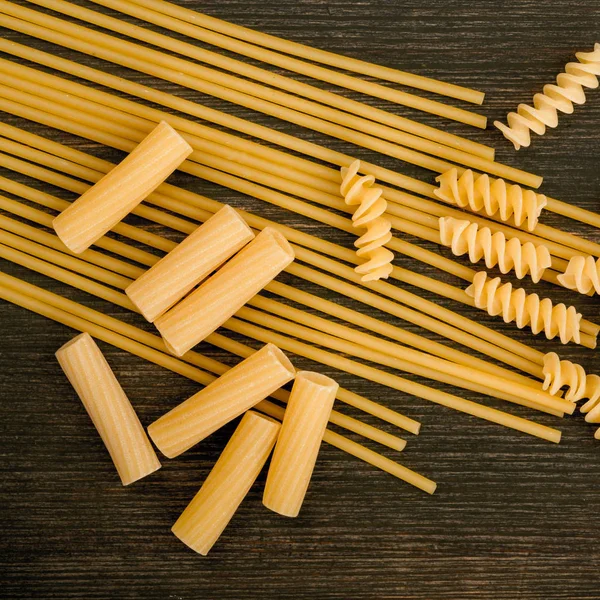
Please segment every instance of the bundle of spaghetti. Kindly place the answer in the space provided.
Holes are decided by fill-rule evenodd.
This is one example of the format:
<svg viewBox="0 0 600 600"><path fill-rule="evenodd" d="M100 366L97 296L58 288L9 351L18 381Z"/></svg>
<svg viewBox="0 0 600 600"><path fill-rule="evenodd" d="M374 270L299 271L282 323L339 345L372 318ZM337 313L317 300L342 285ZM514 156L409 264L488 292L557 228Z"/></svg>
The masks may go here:
<svg viewBox="0 0 600 600"><path fill-rule="evenodd" d="M586 414L586 421L592 423L600 423L600 376L593 374L586 374L585 369L580 365L567 360L560 360L556 353L551 352L544 356L544 377L543 388L552 394L556 394L562 387L568 387L564 399L575 402L585 398L589 400L581 406L581 412ZM600 439L600 427L595 434L596 439Z"/></svg>
<svg viewBox="0 0 600 600"><path fill-rule="evenodd" d="M600 260L596 260L591 256L574 256L569 262L567 267L564 272L558 276L558 282L568 289L575 290L582 294L587 294L600 293Z"/></svg>
<svg viewBox="0 0 600 600"><path fill-rule="evenodd" d="M236 25L162 0L145 0L141 2L134 0L138 4L148 7L157 13L170 16L182 22L195 24L204 29L219 32L227 37L227 45L235 39L245 40L253 45L270 48L282 53L303 58L312 62L330 65L341 69L400 84L471 102L475 104L482 104L484 96L482 92L473 90L371 63L325 51ZM267 62L264 57L269 57L270 53L255 54L251 57ZM235 46L225 46L225 48L240 53ZM202 40L213 44L214 37ZM132 9L128 6L124 12Z"/></svg>
<svg viewBox="0 0 600 600"><path fill-rule="evenodd" d="M576 343L587 345L580 332L580 323L582 316L574 306L567 307L563 304L554 305L549 298L540 299L537 294L529 294L522 288L513 289L511 282L503 284L500 278L489 279L486 272L480 272L475 277L472 285L465 290L474 298L476 306L487 311L492 316L501 315L506 323L515 321L518 328L523 328L529 325L533 333L537 334L543 331L549 340L559 335L561 342L565 344L572 340Z"/></svg>
<svg viewBox="0 0 600 600"><path fill-rule="evenodd" d="M287 107L294 102L292 97L281 98L282 104L276 104L203 79L198 73L200 65L155 51L54 17L5 2L0 7L0 24L15 30L137 70L259 111L388 155L442 173L455 165L445 161L361 132L362 124L354 124L360 129L351 129L337 124L339 117L332 117L334 121L321 119ZM535 187L541 184L540 178L517 169L434 143L414 137L413 143L437 156L465 163L469 167L477 168L514 181ZM218 82L230 76L218 71L214 76ZM268 91L269 97L278 93L269 87ZM242 85L252 87L252 83L244 80Z"/></svg>
<svg viewBox="0 0 600 600"><path fill-rule="evenodd" d="M207 63L236 74L242 74L246 77L259 80L273 85L273 79L278 83L275 87L281 87L284 77L274 78L270 72L256 68L250 71L245 64L233 59L223 60L223 57L207 51L199 52L197 45L186 43L103 14L71 4L62 0L33 0L32 4L37 4L88 23L92 23L112 32L121 33L131 38L151 44L161 49L166 50ZM280 58L280 66L285 63L285 68L291 67L302 74L309 74L315 78L323 80L386 100L414 108L481 128L485 128L487 123L486 117L458 108L366 81L314 65L308 65L300 61L274 53L270 53L275 59ZM239 78L222 73L222 77L216 77L216 71L206 68L202 68L195 71L210 80L221 81L229 87L257 95L259 97L267 95L265 90L269 89L273 95L268 98L282 98L276 102L285 106L285 100L291 96L249 81L243 86ZM167 28L172 30L171 23L175 24L176 29L181 29L184 24L174 19L169 21ZM118 11L122 8L123 3L118 2L114 4ZM195 28L187 27L187 34ZM23 13L22 18L28 18L27 13ZM302 87L303 96L307 91Z"/></svg>
<svg viewBox="0 0 600 600"><path fill-rule="evenodd" d="M579 62L571 62L566 65L565 72L559 74L556 79L556 84L548 84L544 86L543 93L536 93L533 98L533 107L526 104L519 104L516 112L509 113L507 117L508 126L498 121L493 123L514 146L517 151L522 147L527 147L531 144L530 130L539 135L544 135L547 127L555 128L558 124L558 111L568 114L573 113L574 104L583 104L586 100L584 88L594 89L598 87L598 76L600 76L600 44L596 43L592 52L577 52L576 57Z"/></svg>
<svg viewBox="0 0 600 600"><path fill-rule="evenodd" d="M13 277L0 273L0 297L7 301L80 331L85 332L105 342L203 385L207 385L216 379L215 375L210 374L191 364L166 353L164 344L161 351L144 343L147 333L112 317L97 312ZM327 428L323 441L422 489L430 489L432 482L397 463ZM195 352L185 356L188 361L195 358L194 363L202 362L203 367L219 375L229 368L217 361L203 357ZM284 414L284 408L264 399L255 409L281 420ZM100 323L109 318L113 324L112 330ZM78 316L78 309L84 310L85 318ZM114 327L114 323L118 323L120 327ZM281 400L279 392L276 397Z"/></svg>
<svg viewBox="0 0 600 600"><path fill-rule="evenodd" d="M542 354L509 338L444 309L419 297L383 283L371 284L378 292L405 303L419 308L424 313L419 313L366 290L361 290L350 284L320 272L296 264L288 267L288 271L297 276L306 279L372 306L441 334L503 361L531 374L537 375L541 374ZM360 281L351 269L317 254L295 246L294 251L297 257L318 267L356 283ZM65 202L1 178L0 183L4 188L59 211L65 206ZM4 200L2 204L4 208L45 225L46 214L16 203ZM431 317L428 313L441 317L465 330L459 333L453 326L446 325ZM174 243L163 240L168 246L165 250L171 250ZM498 340L498 346L494 346L485 339ZM481 333L479 338L465 331ZM517 355L510 354L507 350L517 351ZM193 229L186 229L188 233Z"/></svg>
<svg viewBox="0 0 600 600"><path fill-rule="evenodd" d="M444 393L439 393L424 386L414 384L395 376L389 377L383 372L311 347L307 345L238 320L233 318L224 325L229 329L268 343L272 342L285 349L299 355L389 386L465 412L493 420L497 417L495 412L489 415L486 408L483 412L471 403L463 401ZM499 380L497 389L505 389L507 384L514 387L515 394L533 400L534 408L547 407L553 415L564 411L572 411L574 407L570 403L541 394L533 389L528 389L515 383ZM396 360L389 362L383 353L375 352L365 353L360 351L357 355L369 360L418 373L424 374L410 364L406 369L406 362ZM85 278L78 278L75 286L94 294L98 294L98 284L94 287L87 285ZM112 296L111 301L135 311L135 308L127 304L125 296L121 294L121 301L116 293ZM320 345L326 337L329 341L334 338L315 331L313 336L308 338ZM463 368L459 378L454 378L450 383L468 387L460 383L460 377L471 378L470 370ZM296 326L289 332L293 335L306 338L307 329ZM345 341L340 340L342 347L338 344L333 346L336 350L351 350L355 345L350 345ZM484 392L497 397L514 401L514 397L508 398L493 391L489 392L489 387ZM45 269L44 273L57 278L58 268ZM30 260L25 263L18 261L29 268L38 269ZM286 329L284 320L277 320L278 329ZM9 259L15 260L5 252L1 254ZM487 382L494 384L488 375ZM445 370L443 365L439 365L438 369ZM73 285L73 281L66 282ZM449 380L442 377L442 381Z"/></svg>
<svg viewBox="0 0 600 600"><path fill-rule="evenodd" d="M382 196L382 189L372 185L376 182L372 176L358 176L361 161L356 161L348 168L342 168L341 172L342 176L341 192L347 205L357 207L352 217L353 227L366 228L367 232L356 240L357 256L361 258L366 257L367 261L356 267L355 271L362 275L362 281L371 281L383 278L387 279L393 270L392 263L394 256L392 252L384 247L392 239L391 224L383 215L387 208L387 203Z"/></svg>
<svg viewBox="0 0 600 600"><path fill-rule="evenodd" d="M478 224L465 220L458 220L451 217L443 217L439 219L441 244L451 248L454 255L461 256L467 253L470 261L477 264L484 257L487 269L497 266L504 275L513 269L518 279L522 279L529 273L532 281L538 283L544 272L551 264L551 254L545 246L535 246L530 243L523 244L516 238L507 239L502 232L492 233L490 229L486 227L480 228Z"/></svg>

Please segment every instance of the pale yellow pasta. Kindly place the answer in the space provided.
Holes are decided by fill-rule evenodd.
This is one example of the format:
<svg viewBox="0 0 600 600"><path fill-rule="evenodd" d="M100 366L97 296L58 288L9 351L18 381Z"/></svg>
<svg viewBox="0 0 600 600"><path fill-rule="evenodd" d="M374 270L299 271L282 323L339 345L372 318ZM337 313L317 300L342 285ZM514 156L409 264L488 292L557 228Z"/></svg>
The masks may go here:
<svg viewBox="0 0 600 600"><path fill-rule="evenodd" d="M273 344L267 344L197 393L171 410L149 426L148 431L154 443L165 456L173 458L184 452L224 425L255 405L293 378L295 374L294 367L282 351Z"/></svg>
<svg viewBox="0 0 600 600"><path fill-rule="evenodd" d="M190 295L154 322L160 332L169 350L177 356L181 356L212 333L262 289L294 260L294 253L290 245L283 235L271 227L266 227L256 238Z"/></svg>
<svg viewBox="0 0 600 600"><path fill-rule="evenodd" d="M384 246L392 239L391 222L384 216L387 209L387 203L382 194L383 190L379 187L372 185L376 182L372 175L359 176L358 172L360 168L360 161L356 160L347 168L341 168L342 181L340 190L346 204L357 207L352 217L352 225L357 228L366 228L366 232L354 243L358 249L356 253L358 257L368 259L355 268L356 272L362 275L361 280L366 282L389 277L393 270L392 262L395 255Z"/></svg>
<svg viewBox="0 0 600 600"><path fill-rule="evenodd" d="M152 131L124 160L87 191L75 202L53 220L53 227L64 244L73 252L80 253L88 248L118 223L167 178L192 152L191 146L166 122L161 122Z"/></svg>
<svg viewBox="0 0 600 600"><path fill-rule="evenodd" d="M485 174L475 175L472 170L468 169L459 177L458 169L453 168L435 178L440 186L433 192L438 198L448 203L479 213L483 212L489 216L497 215L503 222L513 218L516 225L520 227L526 223L528 231L534 231L538 222L542 210L549 203L546 196L516 185L507 184L503 179L492 178Z"/></svg>
<svg viewBox="0 0 600 600"><path fill-rule="evenodd" d="M471 262L475 263L484 258L487 268L498 266L500 271L505 274L514 269L517 278L522 279L528 272L534 282L538 282L547 268L551 266L552 259L548 248L542 244L537 246L530 242L522 243L517 237L508 238L500 231L494 233L487 227L481 227L476 223L466 220L461 220L450 217L440 217L439 222L441 244L451 248L454 255L461 256L467 253Z"/></svg>
<svg viewBox="0 0 600 600"><path fill-rule="evenodd" d="M473 298L477 307L485 310L492 316L501 315L506 323L514 321L519 328L523 328L529 325L533 333L537 334L543 331L548 339L552 339L558 335L564 345L572 340L576 343L581 343L580 325L582 316L573 306L567 307L563 304L554 305L549 298L540 299L537 294L527 294L523 288L514 289L511 283L502 284L500 278L489 279L486 272L480 272L475 275L472 285L466 289L466 293Z"/></svg>
<svg viewBox="0 0 600 600"><path fill-rule="evenodd" d="M556 79L556 84L548 84L544 86L543 93L536 93L533 98L533 106L525 104L519 104L516 112L510 112L507 117L508 125L496 120L494 124L514 146L516 150L531 145L530 130L539 135L544 135L547 127L555 128L558 124L558 111L568 114L573 112L575 104L583 104L586 100L584 88L594 89L598 87L598 76L600 76L600 44L596 43L592 52L580 52L576 54L577 62L571 62L566 65L565 72L559 74Z"/></svg>
<svg viewBox="0 0 600 600"><path fill-rule="evenodd" d="M557 278L560 284L569 289L576 290L580 293L585 294L594 293L600 293L600 261L591 256L582 256L578 255L571 258L564 273L560 274Z"/></svg>
<svg viewBox="0 0 600 600"><path fill-rule="evenodd" d="M339 386L333 379L314 372L301 371L297 373L285 413L280 434L269 470L263 498L264 505L271 510L288 517L295 517L299 514L314 468L325 430Z"/></svg>
<svg viewBox="0 0 600 600"><path fill-rule="evenodd" d="M241 217L232 207L225 205L170 252L126 288L125 292L147 320L152 322L175 304L212 272L254 238L254 233Z"/></svg>
<svg viewBox="0 0 600 600"><path fill-rule="evenodd" d="M114 463L123 485L128 485L159 469L161 465L133 408L102 353L90 335L83 333L75 337L56 352L58 361L82 402L100 435Z"/></svg>
<svg viewBox="0 0 600 600"><path fill-rule="evenodd" d="M200 489L173 526L172 531L180 540L193 550L202 555L206 555L218 539L252 486L270 454L275 443L280 429L280 424L271 418L249 410L242 419L216 463Z"/></svg>

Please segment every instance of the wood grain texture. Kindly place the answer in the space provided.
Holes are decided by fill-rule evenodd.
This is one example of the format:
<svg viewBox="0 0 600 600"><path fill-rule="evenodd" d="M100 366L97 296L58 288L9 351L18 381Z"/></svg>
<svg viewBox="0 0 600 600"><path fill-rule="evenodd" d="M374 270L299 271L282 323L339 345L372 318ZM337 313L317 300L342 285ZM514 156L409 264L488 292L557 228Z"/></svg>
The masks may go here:
<svg viewBox="0 0 600 600"><path fill-rule="evenodd" d="M297 520L281 518L262 507L264 472L208 558L197 557L171 534L170 528L200 486L233 430L233 423L152 476L126 490L120 486L109 456L52 354L74 334L65 327L0 302L0 478L0 594L3 598L110 599L344 599L461 600L472 598L501 600L600 599L600 445L593 440L593 428L577 416L560 423L564 441L557 447L299 359L297 367L321 370L351 389L423 421L422 432L401 455L371 446L438 481L438 491L432 498L328 446L323 447L301 515ZM488 93L482 112L492 120L503 117L553 78L577 50L591 49L600 29L600 7L594 0L479 2L396 0L178 0L209 14L326 49L480 89ZM545 193L599 211L600 91L590 91L588 103L560 120L559 127L517 154L496 130L478 131L369 98L369 102L496 146L500 160L545 176ZM100 345L145 426L197 390L198 385L106 345ZM0 34L182 95L427 180L432 174L241 108L4 30ZM171 182L350 246L351 237L179 172ZM545 350L553 349L598 373L600 362L593 351L534 338L473 309L442 303ZM143 319L3 261L0 269L147 328ZM3 114L2 119L117 162L122 153ZM536 287L558 301L576 303L590 320L600 320L598 298L583 298L544 283ZM546 213L541 221L600 240L599 232ZM234 358L203 344L199 350L233 364ZM423 271L423 266L399 256L397 263ZM554 426L558 420L542 415L536 420ZM425 270L433 276L459 284L440 272ZM530 410L510 407L515 414L533 416ZM130 218L155 232L162 228ZM332 297L345 305L359 307L345 298ZM465 397L500 405L464 392Z"/></svg>

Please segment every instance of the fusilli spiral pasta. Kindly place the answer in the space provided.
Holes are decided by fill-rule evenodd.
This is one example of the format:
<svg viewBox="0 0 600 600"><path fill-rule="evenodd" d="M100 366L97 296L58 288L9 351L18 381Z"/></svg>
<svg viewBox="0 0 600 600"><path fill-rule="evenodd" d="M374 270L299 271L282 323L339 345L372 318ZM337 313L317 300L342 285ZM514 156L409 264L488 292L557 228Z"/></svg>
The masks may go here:
<svg viewBox="0 0 600 600"><path fill-rule="evenodd" d="M507 117L508 126L498 121L493 122L514 145L516 150L530 145L530 130L539 135L543 135L548 127L556 127L558 123L558 111L568 114L572 113L574 109L573 104L583 104L586 100L584 87L593 89L598 87L598 81L597 77L600 73L600 44L596 43L593 52L580 52L576 54L577 62L571 62L566 65L565 71L557 76L556 84L548 84L544 86L543 93L534 94L533 107L526 104L519 104L516 112L510 112Z"/></svg>
<svg viewBox="0 0 600 600"><path fill-rule="evenodd" d="M495 216L497 213L502 221L507 221L513 216L516 226L520 227L527 221L527 229L532 232L535 228L542 210L547 204L547 196L523 188L516 184L512 185L508 184L502 179L490 178L487 174L477 175L471 170L466 170L459 178L457 169L453 168L437 177L436 180L440 187L434 190L435 195L445 202L479 213L483 212L489 216Z"/></svg>
<svg viewBox="0 0 600 600"><path fill-rule="evenodd" d="M576 343L580 343L580 324L582 316L573 306L567 307L562 303L554 306L549 298L540 299L537 294L527 294L523 288L514 289L511 283L502 284L500 278L489 279L486 272L479 272L475 276L471 285L466 289L466 293L474 299L476 307L485 310L492 316L501 315L506 323L514 321L519 329L529 325L533 333L537 334L543 331L548 339L552 339L558 335L564 345L572 340Z"/></svg>
<svg viewBox="0 0 600 600"><path fill-rule="evenodd" d="M347 205L357 207L352 217L353 226L359 228L366 228L367 232L356 240L355 245L358 249L356 253L359 257L366 257L368 261L356 267L355 271L362 275L362 281L371 281L389 277L393 269L392 263L394 256L390 250L384 247L392 238L390 222L383 216L387 209L387 202L382 196L382 189L373 185L375 181L372 175L359 176L360 161L356 160L347 168L341 168L342 179L341 192Z"/></svg>
<svg viewBox="0 0 600 600"><path fill-rule="evenodd" d="M529 272L533 281L538 282L546 269L551 265L551 256L549 251L544 245L536 246L529 242L522 244L518 238L508 238L501 232L492 233L490 229L486 227L479 228L478 224L465 220L460 220L449 217L443 217L439 219L441 244L451 248L454 255L460 256L467 253L471 262L475 263L484 258L487 268L491 268L497 265L502 273L507 273L513 269L520 280Z"/></svg>
<svg viewBox="0 0 600 600"><path fill-rule="evenodd" d="M583 294L588 294L592 292L600 293L600 259L596 260L591 256L573 256L570 260L564 273L559 275L557 278L561 285L569 289L576 290Z"/></svg>
<svg viewBox="0 0 600 600"><path fill-rule="evenodd" d="M568 388L565 395L565 399L575 402L585 398L589 399L580 409L582 413L586 414L586 421L592 423L600 423L600 377L596 375L587 375L583 367L568 360L560 360L556 353L551 352L544 356L543 369L544 378L543 389L554 395L564 386ZM600 439L600 427L595 434L596 439Z"/></svg>

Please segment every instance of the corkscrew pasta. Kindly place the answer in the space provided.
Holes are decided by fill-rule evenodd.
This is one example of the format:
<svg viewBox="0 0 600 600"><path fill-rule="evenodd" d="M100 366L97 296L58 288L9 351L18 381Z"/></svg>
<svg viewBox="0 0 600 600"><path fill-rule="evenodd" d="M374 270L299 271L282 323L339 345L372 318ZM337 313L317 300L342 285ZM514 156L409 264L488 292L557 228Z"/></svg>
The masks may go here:
<svg viewBox="0 0 600 600"><path fill-rule="evenodd" d="M533 333L537 334L543 331L548 339L552 339L558 335L564 345L572 340L576 343L580 343L580 324L582 316L573 306L567 307L563 304L554 305L549 298L540 299L537 294L527 294L523 288L514 289L511 283L502 284L500 278L489 279L486 272L479 272L475 276L471 285L466 289L466 293L474 299L477 308L484 309L492 316L501 315L506 323L513 322L521 329L529 325Z"/></svg>
<svg viewBox="0 0 600 600"><path fill-rule="evenodd" d="M512 217L519 228L526 223L528 231L534 231L537 224L542 210L547 204L546 196L524 188L515 184L507 184L503 179L491 178L487 174L477 175L470 169L465 171L460 177L455 167L436 177L439 187L433 191L437 197L445 202L479 213L483 212L489 216L498 216L501 220L506 222Z"/></svg>
<svg viewBox="0 0 600 600"><path fill-rule="evenodd" d="M547 247L542 245L536 246L530 242L522 244L518 238L508 238L501 232L492 233L488 227L482 227L467 220L461 220L450 217L439 218L441 244L451 248L454 255L461 256L467 253L471 262L475 263L484 258L487 268L491 268L497 265L502 273L507 273L513 269L520 280L529 272L533 282L539 282L546 268L551 267L551 256Z"/></svg>
<svg viewBox="0 0 600 600"><path fill-rule="evenodd" d="M514 145L516 150L530 145L530 130L542 136L548 127L555 128L558 123L558 111L568 114L572 113L574 109L574 104L583 104L586 100L584 88L589 88L593 89L598 87L598 75L600 75L600 44L596 43L592 52L580 52L576 54L577 62L571 62L566 65L565 71L557 76L556 84L548 84L544 86L543 93L534 94L533 107L526 104L520 104L516 112L510 112L507 117L508 125L497 121L493 123Z"/></svg>
<svg viewBox="0 0 600 600"><path fill-rule="evenodd" d="M565 272L557 277L558 281L566 288L576 290L580 293L585 294L594 293L600 293L600 259L596 260L593 256L574 256L569 262Z"/></svg>
<svg viewBox="0 0 600 600"><path fill-rule="evenodd" d="M360 161L356 160L347 168L341 168L342 179L341 192L347 205L358 206L352 217L353 226L359 228L366 228L367 232L359 238L355 243L358 249L356 253L360 258L365 257L369 260L355 268L356 272L362 275L362 281L371 281L389 277L393 269L392 263L394 256L390 250L384 247L392 238L391 223L383 216L387 209L387 202L382 196L382 189L373 185L375 181L373 175L359 176L358 172L360 167Z"/></svg>
<svg viewBox="0 0 600 600"><path fill-rule="evenodd" d="M544 376L543 389L555 395L564 385L568 388L565 395L565 399L575 402L585 398L589 399L580 409L582 413L586 414L586 421L592 423L600 423L600 377L593 374L588 375L582 366L567 360L560 360L556 353L552 352L544 355L543 366L543 372ZM595 434L596 439L600 439L600 427Z"/></svg>

